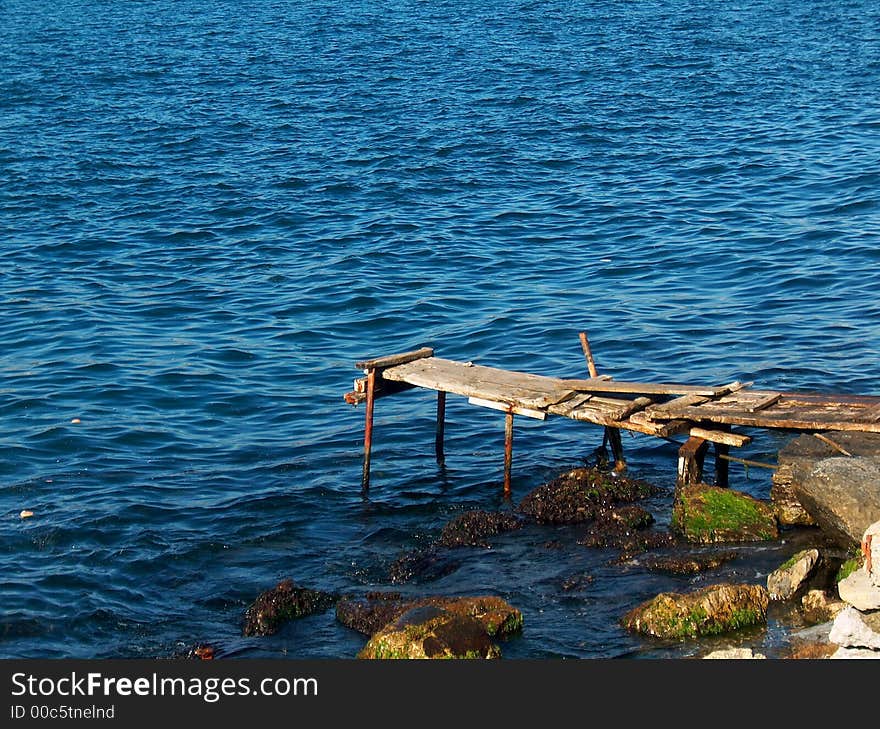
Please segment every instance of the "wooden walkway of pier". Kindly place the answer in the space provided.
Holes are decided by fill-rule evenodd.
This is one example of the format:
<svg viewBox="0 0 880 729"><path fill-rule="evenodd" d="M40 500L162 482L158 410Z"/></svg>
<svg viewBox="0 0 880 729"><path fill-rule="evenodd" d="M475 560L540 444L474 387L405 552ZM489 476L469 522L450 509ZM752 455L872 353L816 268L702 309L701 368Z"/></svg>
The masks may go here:
<svg viewBox="0 0 880 729"><path fill-rule="evenodd" d="M880 432L880 396L840 395L753 389L752 384L737 381L716 386L618 381L597 373L585 332L580 336L590 376L583 379L557 378L438 358L430 347L357 362L356 367L365 373L343 397L351 405L366 404L363 479L363 490L369 487L374 405L376 399L418 387L437 391L436 457L442 464L446 393L467 397L470 403L505 412L504 494L510 495L514 415L544 420L551 414L605 427L617 471L626 467L619 431L627 430L664 438L684 434L689 437L679 450L679 480L686 482L701 480L704 458L710 444L715 446L715 484L726 485L729 448L744 446L752 439L733 429L737 427L773 429L803 432L847 431Z"/></svg>

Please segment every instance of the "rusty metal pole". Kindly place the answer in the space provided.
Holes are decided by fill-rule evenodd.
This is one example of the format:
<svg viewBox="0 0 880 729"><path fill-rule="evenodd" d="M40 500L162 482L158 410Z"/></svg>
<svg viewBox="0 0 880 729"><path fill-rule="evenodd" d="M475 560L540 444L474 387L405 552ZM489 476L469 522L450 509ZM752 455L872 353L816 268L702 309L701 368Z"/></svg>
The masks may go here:
<svg viewBox="0 0 880 729"><path fill-rule="evenodd" d="M444 447L445 415L446 392L438 389L437 398L436 433L435 438L435 450L437 462L441 467L445 464Z"/></svg>
<svg viewBox="0 0 880 729"><path fill-rule="evenodd" d="M364 434L364 453L362 483L362 491L365 492L369 489L370 477L370 467L372 436L376 371L375 369L370 369L367 374L366 393L365 429Z"/></svg>
<svg viewBox="0 0 880 729"><path fill-rule="evenodd" d="M505 425L505 449L504 472L504 494L505 498L509 498L511 494L512 447L513 437L513 412L509 410L506 414Z"/></svg>

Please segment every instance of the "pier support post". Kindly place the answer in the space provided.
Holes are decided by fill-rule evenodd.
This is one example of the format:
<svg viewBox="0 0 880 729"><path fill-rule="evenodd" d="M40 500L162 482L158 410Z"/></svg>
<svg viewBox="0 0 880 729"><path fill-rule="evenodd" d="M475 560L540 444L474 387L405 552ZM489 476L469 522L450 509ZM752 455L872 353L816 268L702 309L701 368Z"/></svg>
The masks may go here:
<svg viewBox="0 0 880 729"><path fill-rule="evenodd" d="M367 374L366 393L366 401L364 447L363 472L362 475L362 492L368 491L370 480L370 466L373 420L375 393L376 373L376 369L370 369Z"/></svg>
<svg viewBox="0 0 880 729"><path fill-rule="evenodd" d="M623 451L620 429L607 426L604 428L605 438L610 445L614 464L613 470L618 473L623 473L626 469L626 463ZM584 355L586 360L589 374L591 378L598 378L598 373L586 332L583 331L579 333L579 337Z"/></svg>
<svg viewBox="0 0 880 729"><path fill-rule="evenodd" d="M512 447L513 437L513 420L514 416L512 411L507 411L505 419L505 447L504 470L504 482L503 486L505 498L509 498L511 494Z"/></svg>
<svg viewBox="0 0 880 729"><path fill-rule="evenodd" d="M729 462L727 458L730 448L728 445L720 443L714 443L715 472L715 485L719 487L729 487Z"/></svg>
<svg viewBox="0 0 880 729"><path fill-rule="evenodd" d="M679 448L678 475L678 482L682 485L686 484L699 483L702 479L704 460L710 442L698 436L692 436Z"/></svg>
<svg viewBox="0 0 880 729"><path fill-rule="evenodd" d="M606 426L605 430L610 447L614 463L613 471L620 473L626 470L626 463L624 455L620 429Z"/></svg>
<svg viewBox="0 0 880 729"><path fill-rule="evenodd" d="M438 389L437 396L436 432L435 439L435 451L437 463L442 467L445 463L444 448L445 414L446 392Z"/></svg>

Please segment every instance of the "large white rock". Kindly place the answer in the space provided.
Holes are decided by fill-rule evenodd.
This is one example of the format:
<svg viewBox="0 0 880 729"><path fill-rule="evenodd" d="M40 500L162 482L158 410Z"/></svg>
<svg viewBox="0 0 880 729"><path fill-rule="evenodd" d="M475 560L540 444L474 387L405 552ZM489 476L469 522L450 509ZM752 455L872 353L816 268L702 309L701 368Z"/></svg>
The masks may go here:
<svg viewBox="0 0 880 729"><path fill-rule="evenodd" d="M856 570L837 584L838 593L841 599L861 611L870 611L880 609L880 588L872 583L867 571L863 567Z"/></svg>
<svg viewBox="0 0 880 729"><path fill-rule="evenodd" d="M866 615L851 607L847 607L838 614L834 620L829 636L829 640L836 645L847 648L863 648L880 651L880 623L880 613Z"/></svg>
<svg viewBox="0 0 880 729"><path fill-rule="evenodd" d="M840 647L828 658L833 659L880 659L880 651L876 651L868 649L859 649Z"/></svg>

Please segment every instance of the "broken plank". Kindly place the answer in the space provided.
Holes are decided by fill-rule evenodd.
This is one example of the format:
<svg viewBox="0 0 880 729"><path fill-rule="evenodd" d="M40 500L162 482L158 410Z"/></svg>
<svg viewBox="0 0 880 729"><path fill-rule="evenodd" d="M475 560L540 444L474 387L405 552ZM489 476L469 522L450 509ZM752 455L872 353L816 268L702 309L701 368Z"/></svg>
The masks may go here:
<svg viewBox="0 0 880 729"><path fill-rule="evenodd" d="M717 430L711 430L693 426L690 430L690 435L698 437L711 442L737 447L741 447L751 442L751 437L727 431Z"/></svg>
<svg viewBox="0 0 880 729"><path fill-rule="evenodd" d="M653 399L646 397L639 397L632 401L632 402L614 415L617 420L623 420L635 413L642 410L653 403Z"/></svg>
<svg viewBox="0 0 880 729"><path fill-rule="evenodd" d="M757 412L767 408L777 403L781 398L783 394L776 392L767 395L754 402L744 405L744 409L748 412Z"/></svg>
<svg viewBox="0 0 880 729"><path fill-rule="evenodd" d="M646 412L649 417L653 417L659 414L666 415L676 410L686 407L699 405L709 401L712 397L703 396L696 394L687 394L663 403L654 405L646 409Z"/></svg>
<svg viewBox="0 0 880 729"><path fill-rule="evenodd" d="M504 402L488 400L476 397L470 397L468 401L471 404L524 416L540 420L546 420L546 412L523 407Z"/></svg>
<svg viewBox="0 0 880 729"><path fill-rule="evenodd" d="M432 357L434 353L433 349L428 347L424 347L419 349L357 362L355 367L362 370L379 369L403 364L423 358Z"/></svg>
<svg viewBox="0 0 880 729"><path fill-rule="evenodd" d="M584 394L570 393L564 399L559 402L555 403L547 408L550 413L562 416L567 416L575 409L584 404L594 396L590 394Z"/></svg>

